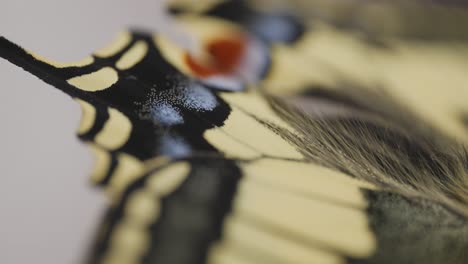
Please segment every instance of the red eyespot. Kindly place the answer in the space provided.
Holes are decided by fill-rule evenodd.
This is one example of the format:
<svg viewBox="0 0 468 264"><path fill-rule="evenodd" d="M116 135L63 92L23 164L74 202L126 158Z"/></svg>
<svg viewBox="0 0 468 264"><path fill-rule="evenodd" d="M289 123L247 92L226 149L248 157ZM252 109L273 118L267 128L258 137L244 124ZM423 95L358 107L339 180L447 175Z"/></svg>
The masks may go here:
<svg viewBox="0 0 468 264"><path fill-rule="evenodd" d="M199 62L188 53L185 56L185 61L192 71L198 76L202 78L220 74L228 74L233 72L239 65L243 57L246 47L247 40L245 36L241 35L234 38L217 39L211 42L206 46L206 50L211 56L212 62L208 64Z"/></svg>

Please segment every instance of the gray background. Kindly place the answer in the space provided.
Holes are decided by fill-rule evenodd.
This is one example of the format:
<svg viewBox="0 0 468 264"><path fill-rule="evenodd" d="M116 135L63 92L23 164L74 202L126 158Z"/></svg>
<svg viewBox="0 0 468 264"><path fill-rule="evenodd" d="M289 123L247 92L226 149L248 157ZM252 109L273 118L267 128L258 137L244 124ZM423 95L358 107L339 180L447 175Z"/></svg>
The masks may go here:
<svg viewBox="0 0 468 264"><path fill-rule="evenodd" d="M47 264L79 263L106 205L104 194L91 187L87 177L92 165L92 158L88 151L75 137L75 131L79 123L80 111L78 106L67 96L0 58L0 263L11 264L32 263ZM118 31L129 25L137 25L153 29L161 26L160 4L159 0L82 0L78 1L66 0L0 0L0 34L30 50L58 61L74 61L109 43Z"/></svg>

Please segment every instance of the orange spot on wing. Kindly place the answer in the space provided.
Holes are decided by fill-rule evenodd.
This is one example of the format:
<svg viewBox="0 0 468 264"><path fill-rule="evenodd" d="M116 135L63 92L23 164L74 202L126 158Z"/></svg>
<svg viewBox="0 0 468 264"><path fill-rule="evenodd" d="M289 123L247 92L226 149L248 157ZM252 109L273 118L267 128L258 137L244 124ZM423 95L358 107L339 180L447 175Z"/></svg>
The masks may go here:
<svg viewBox="0 0 468 264"><path fill-rule="evenodd" d="M239 66L245 51L247 42L245 36L241 35L235 38L217 39L207 44L206 48L207 52L211 55L211 59L210 63L205 63L198 61L189 54L185 53L185 61L192 71L199 77L208 77L214 75L231 73Z"/></svg>

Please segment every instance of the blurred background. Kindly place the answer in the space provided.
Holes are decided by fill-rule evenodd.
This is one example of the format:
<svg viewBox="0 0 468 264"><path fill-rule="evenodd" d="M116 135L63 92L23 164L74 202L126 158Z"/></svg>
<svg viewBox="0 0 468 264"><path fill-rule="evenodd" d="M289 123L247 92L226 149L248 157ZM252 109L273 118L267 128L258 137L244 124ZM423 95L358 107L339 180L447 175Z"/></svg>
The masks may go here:
<svg viewBox="0 0 468 264"><path fill-rule="evenodd" d="M91 154L74 136L79 123L80 109L68 96L0 58L0 257L0 263L11 264L34 263L80 263L97 224L106 208L106 200L103 193L91 186L88 176L93 162ZM97 1L47 0L36 1L16 0L0 0L0 34L28 49L57 61L74 61L109 43L118 31L131 25L154 29L163 26L160 0L101 0Z"/></svg>

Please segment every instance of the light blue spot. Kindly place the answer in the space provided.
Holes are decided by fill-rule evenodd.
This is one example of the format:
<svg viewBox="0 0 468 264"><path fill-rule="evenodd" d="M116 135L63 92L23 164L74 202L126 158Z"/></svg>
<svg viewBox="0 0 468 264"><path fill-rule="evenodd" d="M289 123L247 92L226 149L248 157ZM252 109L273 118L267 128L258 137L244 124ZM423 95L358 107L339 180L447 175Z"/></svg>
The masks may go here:
<svg viewBox="0 0 468 264"><path fill-rule="evenodd" d="M188 86L182 88L178 88L177 95L177 99L182 105L191 110L206 111L210 111L214 109L218 104L216 97L207 89L199 84L193 83Z"/></svg>
<svg viewBox="0 0 468 264"><path fill-rule="evenodd" d="M161 138L161 148L160 150L162 155L165 155L176 158L180 158L186 156L188 156L191 152L191 147L184 141L186 140L176 136L166 135Z"/></svg>
<svg viewBox="0 0 468 264"><path fill-rule="evenodd" d="M165 102L157 102L152 108L150 113L153 120L163 125L167 125L168 126L182 124L184 123L183 117L181 115L178 109L169 104Z"/></svg>

